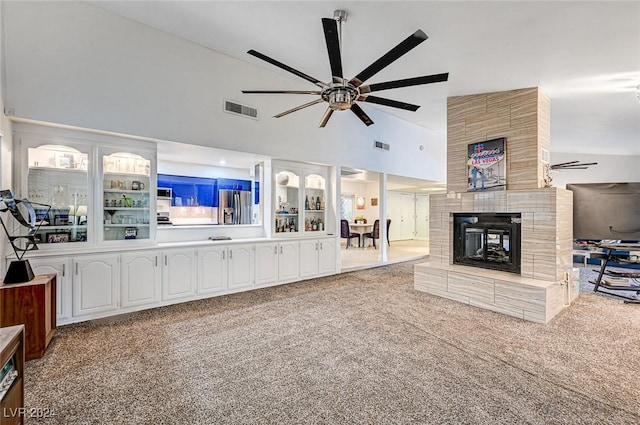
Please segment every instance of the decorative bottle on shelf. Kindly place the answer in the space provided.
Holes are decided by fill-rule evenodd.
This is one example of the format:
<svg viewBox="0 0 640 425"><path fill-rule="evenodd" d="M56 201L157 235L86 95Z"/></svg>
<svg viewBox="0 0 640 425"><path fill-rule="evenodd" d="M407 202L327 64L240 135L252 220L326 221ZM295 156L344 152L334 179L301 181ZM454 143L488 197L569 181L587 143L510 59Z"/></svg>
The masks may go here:
<svg viewBox="0 0 640 425"><path fill-rule="evenodd" d="M318 210L321 210L321 203L319 195L316 199L316 208L314 209Z"/></svg>
<svg viewBox="0 0 640 425"><path fill-rule="evenodd" d="M315 208L315 198L313 197L312 196L310 206L310 210L314 210Z"/></svg>
<svg viewBox="0 0 640 425"><path fill-rule="evenodd" d="M305 210L309 210L310 204L308 199L308 195L307 194L305 201Z"/></svg>

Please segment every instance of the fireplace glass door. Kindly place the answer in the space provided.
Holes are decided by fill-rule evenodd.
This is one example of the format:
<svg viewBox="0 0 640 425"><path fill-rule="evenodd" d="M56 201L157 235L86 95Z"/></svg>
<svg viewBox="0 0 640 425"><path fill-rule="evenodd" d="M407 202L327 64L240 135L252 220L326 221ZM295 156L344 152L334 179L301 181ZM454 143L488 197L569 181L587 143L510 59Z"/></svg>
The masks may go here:
<svg viewBox="0 0 640 425"><path fill-rule="evenodd" d="M520 231L519 223L511 223L503 217L497 218L492 215L491 217L461 216L456 215L454 231L454 263L518 273L520 272L519 245L518 240Z"/></svg>

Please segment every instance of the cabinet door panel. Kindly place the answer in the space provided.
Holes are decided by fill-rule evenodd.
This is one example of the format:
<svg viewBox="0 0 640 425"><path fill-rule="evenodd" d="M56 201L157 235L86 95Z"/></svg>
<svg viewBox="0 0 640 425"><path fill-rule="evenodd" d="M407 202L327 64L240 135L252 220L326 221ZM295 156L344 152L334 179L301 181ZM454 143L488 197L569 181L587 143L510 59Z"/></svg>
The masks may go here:
<svg viewBox="0 0 640 425"><path fill-rule="evenodd" d="M268 243L266 244L257 244L255 250L255 269L256 273L255 282L256 285L264 285L277 282L278 278L278 243Z"/></svg>
<svg viewBox="0 0 640 425"><path fill-rule="evenodd" d="M115 310L117 309L117 294L120 275L118 267L118 255L102 255L98 258L82 258L74 261L73 308L73 314L74 316L91 314Z"/></svg>
<svg viewBox="0 0 640 425"><path fill-rule="evenodd" d="M67 259L47 258L49 259L30 259L29 262L35 275L48 274L56 274L56 313L57 321L62 322L72 317L72 308L71 265L71 261Z"/></svg>
<svg viewBox="0 0 640 425"><path fill-rule="evenodd" d="M319 259L318 263L319 265L318 270L319 274L327 274L334 273L336 269L336 241L333 239L323 239L319 241Z"/></svg>
<svg viewBox="0 0 640 425"><path fill-rule="evenodd" d="M234 245L229 248L229 253L228 284L229 288L240 288L252 286L254 282L254 266L253 245Z"/></svg>
<svg viewBox="0 0 640 425"><path fill-rule="evenodd" d="M122 259L122 307L158 303L160 300L161 274L161 270L158 264L159 253L137 253L123 254Z"/></svg>
<svg viewBox="0 0 640 425"><path fill-rule="evenodd" d="M288 281L297 279L300 275L300 245L298 241L293 242L281 242L279 245L278 268L280 281Z"/></svg>
<svg viewBox="0 0 640 425"><path fill-rule="evenodd" d="M214 248L202 248L198 249L198 293L212 293L222 291L227 287L227 247L216 247Z"/></svg>
<svg viewBox="0 0 640 425"><path fill-rule="evenodd" d="M314 239L310 240L300 241L300 277L308 277L317 275L318 271L318 241Z"/></svg>
<svg viewBox="0 0 640 425"><path fill-rule="evenodd" d="M163 284L163 300L188 297L194 295L197 272L196 256L194 250L167 251L164 252L164 257L162 278Z"/></svg>

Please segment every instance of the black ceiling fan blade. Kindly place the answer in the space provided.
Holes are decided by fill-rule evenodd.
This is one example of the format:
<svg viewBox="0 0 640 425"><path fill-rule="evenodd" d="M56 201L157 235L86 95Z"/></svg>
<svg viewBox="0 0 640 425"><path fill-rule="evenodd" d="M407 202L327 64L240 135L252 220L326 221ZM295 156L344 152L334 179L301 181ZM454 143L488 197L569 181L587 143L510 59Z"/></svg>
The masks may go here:
<svg viewBox="0 0 640 425"><path fill-rule="evenodd" d="M365 81L405 54L427 39L428 37L422 30L418 30L377 60L372 64L357 75L349 82L355 86L358 87Z"/></svg>
<svg viewBox="0 0 640 425"><path fill-rule="evenodd" d="M273 90L242 90L243 95L244 94L301 94L320 95L322 91L295 91Z"/></svg>
<svg viewBox="0 0 640 425"><path fill-rule="evenodd" d="M416 110L421 107L418 105L407 103L379 97L375 96L361 96L357 99L360 101L382 105L392 107L413 111L417 111Z"/></svg>
<svg viewBox="0 0 640 425"><path fill-rule="evenodd" d="M551 167L556 167L563 166L571 164L576 164L580 161L576 160L573 160L575 161L563 162L565 163L552 164Z"/></svg>
<svg viewBox="0 0 640 425"><path fill-rule="evenodd" d="M384 90L398 88L420 85L441 82L447 81L449 73L443 73L441 74L437 74L392 81L377 83L361 87L359 91L363 94L371 92Z"/></svg>
<svg viewBox="0 0 640 425"><path fill-rule="evenodd" d="M334 110L329 107L328 107L324 114L322 118L319 126L320 128L324 128L334 111Z"/></svg>
<svg viewBox="0 0 640 425"><path fill-rule="evenodd" d="M322 18L322 21L327 48L332 75L334 77L338 77L342 78L343 74L341 56L339 41L337 22L335 19L326 18Z"/></svg>
<svg viewBox="0 0 640 425"><path fill-rule="evenodd" d="M554 170L561 169L586 169L590 166L599 164L597 162L591 163L579 163L579 161L573 161L567 163L555 164L550 166L550 169Z"/></svg>
<svg viewBox="0 0 640 425"><path fill-rule="evenodd" d="M352 103L350 110L367 126L374 124L374 123L368 115L355 103L353 105Z"/></svg>
<svg viewBox="0 0 640 425"><path fill-rule="evenodd" d="M273 118L279 118L286 115L316 104L319 103L323 102L324 100L320 98L321 99L318 99L296 107L278 114L273 116L275 117Z"/></svg>
<svg viewBox="0 0 640 425"><path fill-rule="evenodd" d="M326 85L320 81L289 66L284 64L261 53L254 50L249 50L247 53L258 58L289 72L302 78L308 81L321 87Z"/></svg>

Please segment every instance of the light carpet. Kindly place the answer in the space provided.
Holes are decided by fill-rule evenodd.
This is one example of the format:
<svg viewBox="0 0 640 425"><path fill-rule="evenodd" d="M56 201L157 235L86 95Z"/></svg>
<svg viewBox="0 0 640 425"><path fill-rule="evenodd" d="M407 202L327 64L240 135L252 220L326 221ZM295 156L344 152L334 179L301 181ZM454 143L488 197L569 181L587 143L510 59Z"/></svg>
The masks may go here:
<svg viewBox="0 0 640 425"><path fill-rule="evenodd" d="M37 424L419 424L640 424L640 307L589 294L582 294L577 302L544 326L413 291L413 263L403 263L156 309L113 319L63 326L43 358L26 363L25 407L52 410L54 417L27 419L27 425Z"/></svg>

